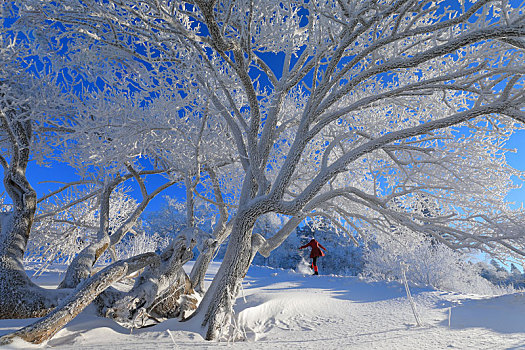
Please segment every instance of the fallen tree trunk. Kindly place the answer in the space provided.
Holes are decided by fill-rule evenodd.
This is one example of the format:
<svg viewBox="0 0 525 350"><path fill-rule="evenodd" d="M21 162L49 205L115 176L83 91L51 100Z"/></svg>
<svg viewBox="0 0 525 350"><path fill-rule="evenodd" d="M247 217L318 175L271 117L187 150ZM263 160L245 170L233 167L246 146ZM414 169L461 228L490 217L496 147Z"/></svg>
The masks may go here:
<svg viewBox="0 0 525 350"><path fill-rule="evenodd" d="M146 253L121 261L117 262L107 267L80 283L73 293L67 298L53 311L43 318L13 333L4 336L0 338L0 345L10 344L17 337L32 343L39 344L49 339L74 318L83 310L101 293L113 283L130 274L142 268L155 262L159 257L154 253Z"/></svg>
<svg viewBox="0 0 525 350"><path fill-rule="evenodd" d="M191 259L193 255L191 251L195 244L193 237L198 229L188 228L179 233L178 237L161 253L159 262L148 266L135 283L134 287L127 293L117 293L111 292L97 300L99 311L103 316L111 318L123 326L129 328L139 328L158 323L163 319L185 316L186 311L193 311L196 307L198 300L191 295L195 293L188 277L182 268L185 263Z"/></svg>

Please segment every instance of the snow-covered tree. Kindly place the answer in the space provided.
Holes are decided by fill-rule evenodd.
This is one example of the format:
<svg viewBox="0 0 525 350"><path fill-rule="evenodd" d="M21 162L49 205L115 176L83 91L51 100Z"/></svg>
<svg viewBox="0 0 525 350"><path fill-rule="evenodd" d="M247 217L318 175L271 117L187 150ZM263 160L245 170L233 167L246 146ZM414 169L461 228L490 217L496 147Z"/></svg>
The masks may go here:
<svg viewBox="0 0 525 350"><path fill-rule="evenodd" d="M11 203L1 215L0 254L0 288L3 296L0 301L0 317L35 317L44 315L58 305L58 300L68 294L62 291L48 291L40 288L31 282L25 273L23 265L23 258L27 242L30 235L37 206L37 196L26 176L26 171L32 152L34 142L36 138L49 130L60 131L55 121L67 116L69 111L67 101L62 95L58 84L56 71L38 75L35 71L39 73L46 72L47 66L45 61L40 61L32 55L38 48L29 32L11 30L6 22L0 30L0 60L2 64L0 76L0 161L3 171L3 184ZM4 18L12 18L12 7L3 3L0 8ZM43 156L46 152L42 150L39 154Z"/></svg>
<svg viewBox="0 0 525 350"><path fill-rule="evenodd" d="M184 3L169 9L206 27L195 37L198 26L189 27L183 35L191 43L197 42L202 48L203 66L211 68L216 79L207 81L211 100L231 126L246 175L232 232L224 261L201 305L207 339L215 339L229 319L229 308L256 250L265 254L281 243L297 224L309 215L325 215L340 223L341 229L355 229L364 233L355 222L363 221L391 235L391 222L434 237L450 247L474 247L494 251L498 244L521 251L518 234L502 238L497 220L510 222L510 215L498 204L511 183L508 174L512 172L501 161L501 146L514 124L502 115L523 121L523 78L518 73L522 68L523 20L519 11L503 4L479 2L456 13L429 2L348 2L269 3L195 1L195 7ZM432 220L413 210L401 210L394 201L409 201L421 191L431 198L443 199L440 204L442 215ZM289 216L290 220L274 237L264 240L251 232L258 217L271 211ZM164 7L150 4L139 19L147 24L152 13L165 14ZM473 132L458 138L450 128L461 123L472 126ZM270 58L278 59L283 64L271 67ZM486 215L486 221L475 220L481 215ZM487 13L491 7L500 10ZM486 118L485 126L478 117Z"/></svg>
<svg viewBox="0 0 525 350"><path fill-rule="evenodd" d="M525 122L524 60L525 26L522 10L504 1L481 0L474 3L463 2L450 9L445 2L421 1L344 1L340 0L288 1L228 1L208 0L180 1L28 1L22 5L33 20L47 19L41 26L58 27L74 48L91 48L111 59L122 56L132 61L159 65L158 73L182 64L172 80L163 80L178 88L182 78L184 95L198 92L199 106L191 105L195 116L187 121L194 124L208 117L223 121L226 127L206 142L232 140L242 169L238 182L243 183L236 199L234 215L228 217L223 192L213 192L220 214L218 242L232 229L225 257L195 316L201 319L207 339L217 339L231 321L231 307L255 253L266 255L279 246L306 217L329 217L333 225L351 238L353 234L393 236L401 229L431 237L451 248L481 249L493 254L523 254L522 213L509 210L502 199L512 186L511 175L523 176L506 165L503 146L518 122ZM289 218L273 237L265 238L253 232L257 219L271 211ZM184 174L188 193L196 189L200 167ZM436 203L436 216L429 216L418 205L422 197ZM203 164L198 157L207 152L190 153L190 164ZM217 183L211 165L210 180Z"/></svg>
<svg viewBox="0 0 525 350"><path fill-rule="evenodd" d="M40 30L14 26L2 26L0 59L3 63L0 106L1 140L0 160L4 171L4 187L13 204L2 214L0 252L0 291L3 297L0 302L1 318L46 317L16 334L28 341L39 342L51 336L96 298L102 312L118 319L124 305L126 316L123 321L143 316L138 307L150 307L156 318L184 316L184 310L195 306L195 299L185 296L194 293L182 265L191 258L194 231L189 229L173 239L161 253L149 252L116 261L115 247L133 228L149 202L164 189L184 179L176 169L154 164L152 169L144 169L143 153L146 149L151 159L162 160L149 146L152 142L146 136L154 132L153 116L146 124L142 119L140 103L147 103L152 90L142 89L131 95L132 78L118 63L99 60L77 61L82 53L60 53L53 49L62 44L56 37L45 37ZM39 251L40 257L52 259L58 254L75 255L58 290L46 290L35 285L25 274L22 261L32 234L31 248L40 249L47 245L52 251ZM26 176L27 166L32 157L41 161L63 161L78 169L83 178L79 181L63 183L61 187L38 199ZM107 290L111 283L148 266L133 290L128 293ZM135 179L142 195L140 203L122 195L122 183ZM113 263L95 274L94 265L108 248L112 253ZM164 184L152 189L146 186L145 179L149 175L163 175L167 178ZM17 8L3 3L2 12L15 18ZM72 196L59 196L67 191L79 187ZM126 84L110 84L125 76ZM178 108L181 100L174 98L171 102ZM159 138L154 150L162 149ZM89 62L91 69L85 70L84 62ZM139 306L129 309L130 301ZM6 337L1 342L9 342L12 337ZM132 139L142 132L144 137ZM179 135L172 133L175 141ZM160 97L159 104L166 103ZM141 76L135 72L134 79ZM34 229L35 220L39 226ZM54 246L49 244L55 238Z"/></svg>
<svg viewBox="0 0 525 350"><path fill-rule="evenodd" d="M76 254L96 239L100 213L96 193L99 192L95 186L90 186L84 189L72 189L64 191L61 196L57 195L46 198L40 198L37 211L35 217L35 221L26 251L26 261L40 262L44 266L59 260L64 263L70 262ZM113 192L110 197L109 232L115 232L132 213L137 205L136 201L123 190L119 189Z"/></svg>
<svg viewBox="0 0 525 350"><path fill-rule="evenodd" d="M487 279L478 266L470 262L473 257L463 252L455 251L442 244L433 242L429 237L415 236L407 231L402 239L398 237L384 237L378 244L370 246L365 252L363 275L381 279L402 281L404 272L407 280L418 285L426 285L442 290L466 293L473 293L485 295L491 295L500 294L510 289L502 288L498 282L493 279Z"/></svg>

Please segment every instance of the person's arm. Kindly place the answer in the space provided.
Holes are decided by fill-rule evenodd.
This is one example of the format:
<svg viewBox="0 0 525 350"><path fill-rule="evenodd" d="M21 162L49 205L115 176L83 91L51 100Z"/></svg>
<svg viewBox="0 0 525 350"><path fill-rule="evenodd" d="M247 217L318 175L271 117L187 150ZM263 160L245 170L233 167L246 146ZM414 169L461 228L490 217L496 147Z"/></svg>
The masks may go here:
<svg viewBox="0 0 525 350"><path fill-rule="evenodd" d="M326 251L327 251L327 249L319 243L318 243L320 248L321 248Z"/></svg>
<svg viewBox="0 0 525 350"><path fill-rule="evenodd" d="M314 246L314 244L311 240L310 242L306 244L299 248L299 249L303 249L304 248L309 247L313 248Z"/></svg>

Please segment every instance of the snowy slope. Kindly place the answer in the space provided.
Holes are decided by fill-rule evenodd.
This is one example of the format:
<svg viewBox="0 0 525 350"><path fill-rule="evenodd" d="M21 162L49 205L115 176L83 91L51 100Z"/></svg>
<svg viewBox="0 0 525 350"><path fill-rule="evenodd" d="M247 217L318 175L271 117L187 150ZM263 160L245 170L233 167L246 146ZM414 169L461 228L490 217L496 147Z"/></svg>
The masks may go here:
<svg viewBox="0 0 525 350"><path fill-rule="evenodd" d="M466 349L525 349L525 297L522 293L495 297L486 297L442 292L429 289L412 288L412 293L424 326L417 327L402 285L392 282L372 282L353 277L327 276L311 276L288 271L253 266L244 282L244 291L236 303L237 328L247 336L247 342L207 343L196 331L198 326L192 321L182 323L172 320L150 328L130 332L109 320L94 316L93 309L88 308L78 317L46 344L39 347L51 347L59 349L201 349L220 348L243 349L443 349L447 348ZM27 324L29 320L0 320L0 334L5 334ZM45 275L36 281L50 286L58 280L56 271ZM24 343L17 343L12 347L19 348L37 347ZM219 267L216 263L212 268L212 273Z"/></svg>

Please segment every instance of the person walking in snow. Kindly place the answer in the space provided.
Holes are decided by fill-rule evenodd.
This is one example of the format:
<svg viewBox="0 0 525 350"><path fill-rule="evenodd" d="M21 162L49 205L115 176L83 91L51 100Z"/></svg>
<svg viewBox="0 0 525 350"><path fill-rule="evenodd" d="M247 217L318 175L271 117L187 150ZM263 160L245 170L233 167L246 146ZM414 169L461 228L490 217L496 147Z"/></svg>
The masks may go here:
<svg viewBox="0 0 525 350"><path fill-rule="evenodd" d="M312 260L311 267L314 271L314 275L318 275L317 258L320 257L324 256L326 254L319 248L321 248L326 251L328 250L320 244L315 238L311 238L313 239L307 244L300 247L299 249L303 249L307 247L311 247L311 250L310 257Z"/></svg>

